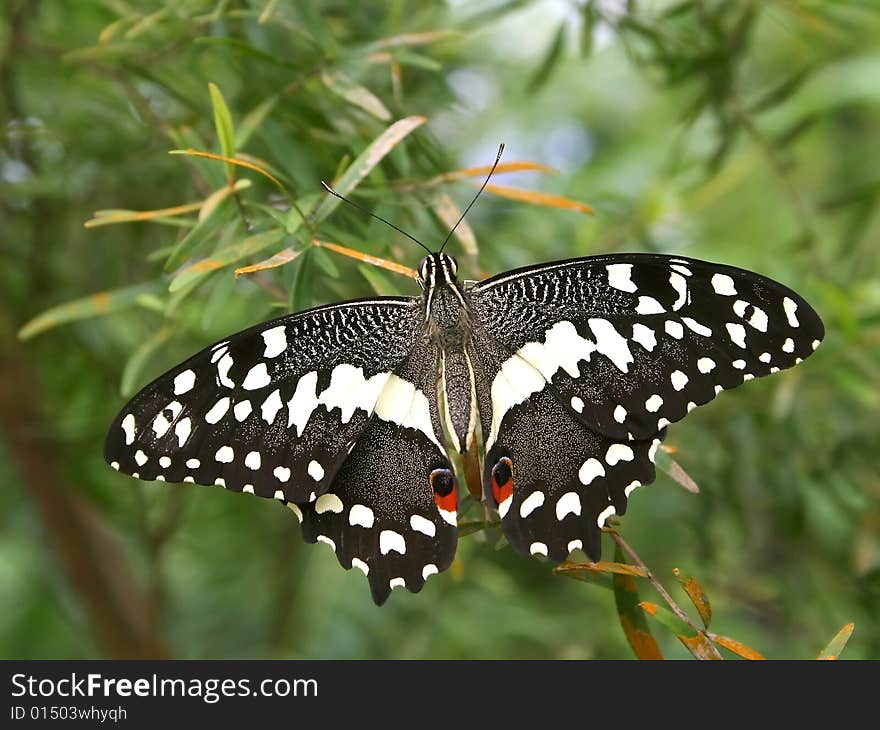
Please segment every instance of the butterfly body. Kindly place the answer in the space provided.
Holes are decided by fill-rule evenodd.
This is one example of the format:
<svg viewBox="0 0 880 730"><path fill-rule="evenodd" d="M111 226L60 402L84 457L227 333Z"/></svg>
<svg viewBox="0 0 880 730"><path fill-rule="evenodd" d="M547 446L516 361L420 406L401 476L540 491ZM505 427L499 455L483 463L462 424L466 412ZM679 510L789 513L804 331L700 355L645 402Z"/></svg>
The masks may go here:
<svg viewBox="0 0 880 730"><path fill-rule="evenodd" d="M449 567L455 554L458 489L447 446L462 453L473 446L479 424L483 451L483 489L486 502L497 510L512 548L559 561L578 548L597 561L601 550L601 527L611 514L624 514L631 491L654 480L654 455L669 425L726 389L794 365L813 353L824 333L820 318L802 298L782 285L748 271L686 258L636 253L589 257L518 269L475 283L461 283L454 258L437 252L423 259L417 274L422 296L358 300L295 313L255 326L207 348L145 387L120 413L108 434L104 455L115 468L142 479L197 482L282 500L299 516L306 541L328 543L344 568L358 568L367 575L375 602L382 603L396 586L418 592L428 577Z"/></svg>

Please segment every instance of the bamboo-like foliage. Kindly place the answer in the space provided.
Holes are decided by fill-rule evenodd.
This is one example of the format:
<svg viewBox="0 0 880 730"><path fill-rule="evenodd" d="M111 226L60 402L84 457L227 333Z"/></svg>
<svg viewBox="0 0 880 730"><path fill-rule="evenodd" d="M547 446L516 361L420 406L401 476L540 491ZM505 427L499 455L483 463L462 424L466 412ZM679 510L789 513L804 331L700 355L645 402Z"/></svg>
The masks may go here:
<svg viewBox="0 0 880 730"><path fill-rule="evenodd" d="M3 6L2 86L2 357L0 361L0 508L9 527L0 543L4 587L16 600L0 619L3 656L344 657L811 657L843 625L818 658L850 657L880 656L880 471L875 450L880 431L880 249L878 245L880 14L871 3L708 0L556 3L300 2L293 0L129 0L71 4L12 0ZM468 279L551 258L624 250L676 252L746 266L789 284L817 305L830 336L806 366L724 396L671 431L657 483L634 496L625 520L607 532L605 563L552 566L513 555L473 498L463 508L459 556L452 570L416 596L395 594L381 611L371 605L360 576L341 571L328 551L304 548L285 509L235 494L131 482L104 467L100 454L104 430L124 397L198 347L281 312L368 294L414 294L409 275L423 253L412 242L324 192L322 180L432 246L440 242L481 181L501 141L508 151L486 193L450 243Z"/></svg>

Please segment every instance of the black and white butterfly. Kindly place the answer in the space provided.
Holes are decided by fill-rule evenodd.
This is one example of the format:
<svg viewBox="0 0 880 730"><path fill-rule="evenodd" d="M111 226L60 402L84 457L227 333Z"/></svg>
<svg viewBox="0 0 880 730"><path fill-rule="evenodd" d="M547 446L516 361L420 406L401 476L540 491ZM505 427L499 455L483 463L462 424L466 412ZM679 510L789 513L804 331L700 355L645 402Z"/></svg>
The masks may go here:
<svg viewBox="0 0 880 730"><path fill-rule="evenodd" d="M262 323L206 348L145 387L120 411L106 438L105 457L114 468L140 479L215 485L285 502L301 521L305 541L328 543L344 568L358 568L367 575L375 602L381 605L395 586L418 592L428 577L449 568L456 550L458 487L447 449L463 452L473 445L479 423L484 453L483 486L486 501L499 512L506 537L516 551L560 561L579 548L598 561L605 519L625 512L630 493L655 478L654 455L670 424L729 388L798 364L816 349L825 332L818 314L798 295L779 283L745 270L682 257L636 253L586 257L513 270L479 282L458 281L456 259L442 252L425 256L417 273L422 296L363 299L314 308Z"/></svg>

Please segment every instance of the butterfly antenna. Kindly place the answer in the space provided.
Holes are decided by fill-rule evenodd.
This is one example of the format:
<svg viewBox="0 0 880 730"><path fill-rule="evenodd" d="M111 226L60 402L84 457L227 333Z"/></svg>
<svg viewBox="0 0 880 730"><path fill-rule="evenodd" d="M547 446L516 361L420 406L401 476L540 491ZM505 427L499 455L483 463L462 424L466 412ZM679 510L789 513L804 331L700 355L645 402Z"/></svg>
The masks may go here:
<svg viewBox="0 0 880 730"><path fill-rule="evenodd" d="M474 197L470 202L458 220L449 232L441 245L440 251L441 253L457 228L464 219L468 212L482 193L499 163L505 147L503 143L500 144L496 159L482 185Z"/></svg>
<svg viewBox="0 0 880 730"><path fill-rule="evenodd" d="M355 208L384 223L413 241L430 254L431 252L423 243L396 225L340 194L334 190L322 180L321 184L327 192Z"/></svg>

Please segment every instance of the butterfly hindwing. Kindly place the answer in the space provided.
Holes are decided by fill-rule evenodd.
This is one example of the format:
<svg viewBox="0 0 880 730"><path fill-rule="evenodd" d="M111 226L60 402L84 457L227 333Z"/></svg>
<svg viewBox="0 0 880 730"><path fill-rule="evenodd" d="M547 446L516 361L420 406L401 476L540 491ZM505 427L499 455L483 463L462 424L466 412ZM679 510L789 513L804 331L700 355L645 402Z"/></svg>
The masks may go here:
<svg viewBox="0 0 880 730"><path fill-rule="evenodd" d="M418 299L391 298L356 301L309 310L260 324L205 349L148 385L123 408L110 428L105 444L105 459L122 472L147 480L188 481L303 503L325 492L345 457L373 415L377 400L394 370L409 356L421 334L421 309Z"/></svg>
<svg viewBox="0 0 880 730"><path fill-rule="evenodd" d="M342 466L329 490L314 502L294 509L302 516L304 538L310 542L322 541L333 548L342 567L359 569L367 575L375 602L382 605L395 586L418 592L430 575L443 571L452 563L456 546L457 489L451 465L439 438L441 433L437 399L437 373L440 351L427 339L420 342L410 356L389 379L376 401L375 413Z"/></svg>

